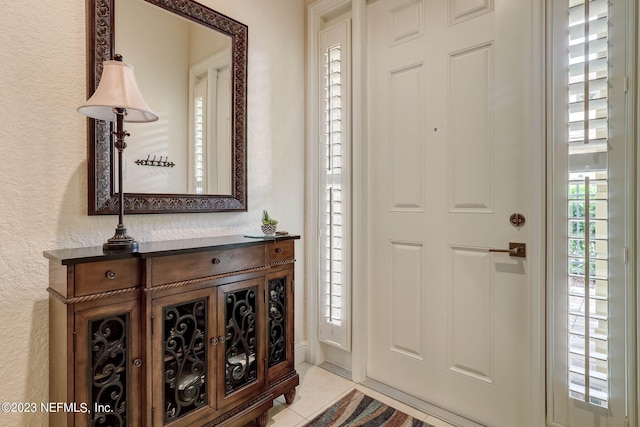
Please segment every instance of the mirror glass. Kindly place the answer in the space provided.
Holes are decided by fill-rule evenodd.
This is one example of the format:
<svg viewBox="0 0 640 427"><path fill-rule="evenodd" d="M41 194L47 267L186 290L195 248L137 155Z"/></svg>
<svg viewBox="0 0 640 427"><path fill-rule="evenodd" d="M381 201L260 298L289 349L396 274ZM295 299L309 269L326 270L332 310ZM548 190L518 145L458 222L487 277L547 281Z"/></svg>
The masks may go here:
<svg viewBox="0 0 640 427"><path fill-rule="evenodd" d="M148 103L159 117L158 121L150 123L127 123L126 128L131 134L127 139L127 148L124 152L124 189L131 193L150 193L231 194L231 135L230 131L231 109L231 37L169 12L142 0L115 0L115 52L121 54L126 62L133 65L139 86Z"/></svg>
<svg viewBox="0 0 640 427"><path fill-rule="evenodd" d="M88 51L88 95L92 94L97 86L102 72L102 62L112 58L115 53L121 54L126 62L134 66L137 83L148 103L160 118L156 123L124 123L129 135L124 153L124 171L125 213L138 213L246 211L246 93L248 29L245 25L191 0L87 0L90 13ZM118 213L115 152L110 132L113 124L89 118L89 215Z"/></svg>

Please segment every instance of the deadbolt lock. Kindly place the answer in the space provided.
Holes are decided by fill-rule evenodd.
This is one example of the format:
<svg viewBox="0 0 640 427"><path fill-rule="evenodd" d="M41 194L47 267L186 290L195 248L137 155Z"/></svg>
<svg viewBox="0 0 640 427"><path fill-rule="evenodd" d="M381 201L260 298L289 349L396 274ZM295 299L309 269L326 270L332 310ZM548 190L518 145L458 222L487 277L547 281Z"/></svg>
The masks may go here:
<svg viewBox="0 0 640 427"><path fill-rule="evenodd" d="M513 213L510 217L510 222L513 226L518 227L520 227L524 225L526 220L524 216L525 215L523 215L519 213Z"/></svg>

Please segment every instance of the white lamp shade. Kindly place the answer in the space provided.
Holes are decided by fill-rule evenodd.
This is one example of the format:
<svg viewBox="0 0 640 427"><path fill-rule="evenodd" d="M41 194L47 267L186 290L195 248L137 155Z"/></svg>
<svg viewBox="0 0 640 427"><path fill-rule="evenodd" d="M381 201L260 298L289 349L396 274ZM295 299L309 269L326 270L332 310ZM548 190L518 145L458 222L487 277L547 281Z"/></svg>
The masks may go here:
<svg viewBox="0 0 640 427"><path fill-rule="evenodd" d="M110 121L115 121L115 116L114 108L122 108L126 110L124 122L150 122L155 121L159 118L152 110L142 96L135 79L133 66L121 61L110 60L104 62L102 77L96 90L86 104L76 109L79 113L95 119Z"/></svg>

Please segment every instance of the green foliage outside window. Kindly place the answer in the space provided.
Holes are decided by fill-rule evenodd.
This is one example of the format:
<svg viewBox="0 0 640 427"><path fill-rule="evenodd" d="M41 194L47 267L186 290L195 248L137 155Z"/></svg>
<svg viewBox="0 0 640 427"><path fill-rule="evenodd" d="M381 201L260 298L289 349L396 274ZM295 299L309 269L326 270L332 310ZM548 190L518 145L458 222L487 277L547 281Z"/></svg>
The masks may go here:
<svg viewBox="0 0 640 427"><path fill-rule="evenodd" d="M573 257L584 257L586 252L584 236L585 238L585 184L569 184L569 200L568 213L570 220L568 226L569 242L569 255ZM573 258L569 260L569 274L584 275L585 271L585 259ZM595 259L597 255L596 246L596 242L591 241L589 245L590 264L590 271L595 271ZM596 238L596 221L589 221L589 238ZM592 202L589 205L589 212L591 220L596 218L596 203ZM589 184L589 194L591 198L595 198L598 190L598 186L594 184Z"/></svg>

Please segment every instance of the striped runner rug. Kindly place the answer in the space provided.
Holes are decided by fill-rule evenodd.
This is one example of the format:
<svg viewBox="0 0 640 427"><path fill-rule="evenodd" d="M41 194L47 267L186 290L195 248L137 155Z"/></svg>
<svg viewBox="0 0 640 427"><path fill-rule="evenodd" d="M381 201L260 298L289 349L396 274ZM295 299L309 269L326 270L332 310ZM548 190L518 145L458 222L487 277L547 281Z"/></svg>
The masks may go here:
<svg viewBox="0 0 640 427"><path fill-rule="evenodd" d="M432 425L416 419L406 414L380 402L368 396L357 390L353 390L318 416L308 423L305 427L401 427L433 427Z"/></svg>

